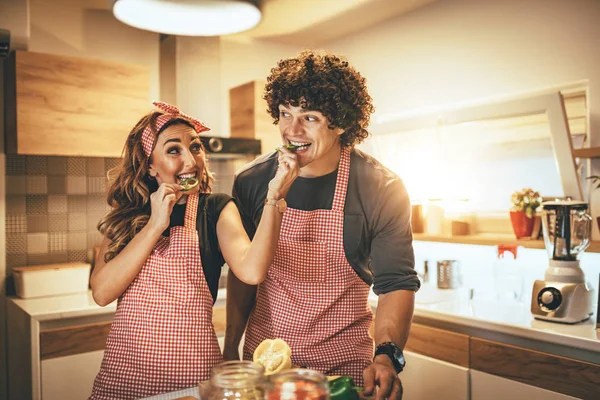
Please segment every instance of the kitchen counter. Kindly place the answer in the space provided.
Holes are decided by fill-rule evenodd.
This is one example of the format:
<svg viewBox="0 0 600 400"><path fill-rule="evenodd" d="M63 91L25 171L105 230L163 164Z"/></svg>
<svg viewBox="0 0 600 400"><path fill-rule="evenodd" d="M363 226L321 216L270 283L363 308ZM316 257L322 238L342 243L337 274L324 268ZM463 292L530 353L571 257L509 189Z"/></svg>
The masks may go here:
<svg viewBox="0 0 600 400"><path fill-rule="evenodd" d="M532 317L529 308L529 303L512 305L502 304L486 299L478 299L470 300L468 290L463 289L453 290L438 289L433 285L426 284L417 292L414 316L414 321L443 328L448 328L459 332L543 351L600 364L600 330L596 329L595 315L585 322L570 325L537 320ZM375 313L377 303L377 295L370 293L369 302Z"/></svg>
<svg viewBox="0 0 600 400"><path fill-rule="evenodd" d="M57 296L37 298L23 299L16 297L9 297L8 300L16 305L33 318L39 321L45 321L81 317L86 317L105 314L114 314L116 310L117 304L116 300L103 308L96 304L93 298L91 290L86 292ZM225 305L226 289L219 289L216 306Z"/></svg>
<svg viewBox="0 0 600 400"><path fill-rule="evenodd" d="M69 318L86 317L94 315L115 313L117 302L115 301L105 307L101 307L96 304L93 298L91 290L90 291L73 294L57 296L37 298L24 299L13 297L7 299L19 307L27 314L39 321L44 321Z"/></svg>
<svg viewBox="0 0 600 400"><path fill-rule="evenodd" d="M595 352L600 358L600 330L595 329L595 316L584 322L572 325L548 322L534 319L529 310L529 304L515 305L503 305L482 299L469 301L467 290L442 290L426 283L416 295L415 319L423 319L494 332L584 350ZM104 307L100 307L94 302L91 291L82 293L42 298L25 299L15 298L9 299L29 315L39 321L63 319L115 313L116 309L116 301ZM226 289L220 289L215 306L224 306L226 297ZM369 302L375 312L378 297L372 292L369 297Z"/></svg>

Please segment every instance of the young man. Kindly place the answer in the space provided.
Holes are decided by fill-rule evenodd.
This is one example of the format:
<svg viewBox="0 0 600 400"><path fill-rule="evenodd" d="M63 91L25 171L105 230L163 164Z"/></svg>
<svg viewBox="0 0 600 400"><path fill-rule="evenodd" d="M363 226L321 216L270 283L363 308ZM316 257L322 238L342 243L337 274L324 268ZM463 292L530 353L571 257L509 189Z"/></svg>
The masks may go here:
<svg viewBox="0 0 600 400"><path fill-rule="evenodd" d="M368 136L367 127L374 108L363 77L343 59L335 55L305 51L295 58L281 60L271 72L265 90L268 110L280 129L283 145L278 151L263 156L244 168L236 177L233 193L238 202L245 227L252 238L265 207L276 207L283 215L281 233L274 261L265 280L258 288L244 285L231 274L228 284L225 359L240 358L237 349L248 320L243 358L251 360L254 349L266 338L282 338L291 346L293 364L319 370L330 375L348 375L369 394L378 386L377 399L402 397L402 389L398 374L404 366L402 351L408 336L414 305L414 294L420 285L414 269L409 197L400 179L376 160L353 147ZM300 167L300 174L284 199L276 190L264 191L280 160L295 159ZM376 349L369 332L372 320L368 297L371 284L379 296L374 331Z"/></svg>

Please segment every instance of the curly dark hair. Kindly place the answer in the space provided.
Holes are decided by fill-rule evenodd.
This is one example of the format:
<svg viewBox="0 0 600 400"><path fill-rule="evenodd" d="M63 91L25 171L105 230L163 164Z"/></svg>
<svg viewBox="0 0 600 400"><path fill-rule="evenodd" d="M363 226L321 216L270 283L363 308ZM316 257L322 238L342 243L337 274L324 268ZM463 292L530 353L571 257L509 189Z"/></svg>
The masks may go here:
<svg viewBox="0 0 600 400"><path fill-rule="evenodd" d="M307 49L294 58L280 60L267 79L263 98L267 101L268 111L276 125L279 121L279 105L300 106L305 109L321 112L329 121L329 129L340 128L345 131L340 137L341 144L345 146L353 146L362 142L369 135L367 128L370 120L370 116L374 111L372 99L367 90L365 78L351 66L345 58L331 53L318 53Z"/></svg>

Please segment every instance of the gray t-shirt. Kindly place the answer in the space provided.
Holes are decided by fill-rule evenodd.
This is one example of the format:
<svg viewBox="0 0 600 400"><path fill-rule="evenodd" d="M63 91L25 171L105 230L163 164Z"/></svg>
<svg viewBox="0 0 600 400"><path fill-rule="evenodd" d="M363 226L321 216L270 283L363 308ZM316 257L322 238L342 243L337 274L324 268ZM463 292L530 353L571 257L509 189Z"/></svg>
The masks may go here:
<svg viewBox="0 0 600 400"><path fill-rule="evenodd" d="M355 149L351 153L349 178L344 213L344 248L347 259L356 272L378 295L397 290L418 290L420 284L414 268L414 255L410 222L410 200L401 179L370 156ZM250 237L253 237L261 217L269 181L274 177L277 169L277 158L275 152L262 156L246 166L236 175L233 190L244 225ZM337 170L329 174L315 178L297 178L286 197L288 207L309 211L317 209L331 209L337 176Z"/></svg>

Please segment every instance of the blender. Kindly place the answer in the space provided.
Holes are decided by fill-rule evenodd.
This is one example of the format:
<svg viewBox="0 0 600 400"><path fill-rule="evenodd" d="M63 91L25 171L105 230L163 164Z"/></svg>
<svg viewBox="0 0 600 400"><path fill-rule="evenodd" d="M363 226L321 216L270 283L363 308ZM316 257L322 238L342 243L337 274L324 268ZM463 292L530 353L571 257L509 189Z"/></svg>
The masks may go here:
<svg viewBox="0 0 600 400"><path fill-rule="evenodd" d="M548 321L567 323L577 323L588 319L593 313L593 288L586 282L578 257L590 245L592 217L587 213L588 206L586 202L568 200L546 202L542 203L542 222L544 243L549 257L549 265L546 270L544 280L536 280L533 286L531 305L531 312L535 318Z"/></svg>

